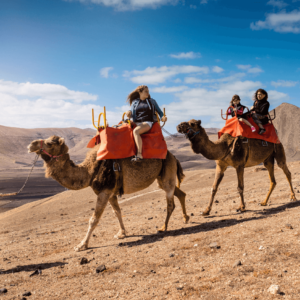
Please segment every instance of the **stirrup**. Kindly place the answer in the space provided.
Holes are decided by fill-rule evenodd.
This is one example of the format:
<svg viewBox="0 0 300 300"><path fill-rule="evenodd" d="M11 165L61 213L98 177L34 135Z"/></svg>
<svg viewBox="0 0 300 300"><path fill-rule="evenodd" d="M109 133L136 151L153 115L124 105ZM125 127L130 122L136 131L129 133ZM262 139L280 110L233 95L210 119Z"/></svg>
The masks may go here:
<svg viewBox="0 0 300 300"><path fill-rule="evenodd" d="M143 160L144 159L140 157L136 155L137 156L135 156L130 160L134 162L139 162ZM138 153L136 154L140 154L142 153Z"/></svg>

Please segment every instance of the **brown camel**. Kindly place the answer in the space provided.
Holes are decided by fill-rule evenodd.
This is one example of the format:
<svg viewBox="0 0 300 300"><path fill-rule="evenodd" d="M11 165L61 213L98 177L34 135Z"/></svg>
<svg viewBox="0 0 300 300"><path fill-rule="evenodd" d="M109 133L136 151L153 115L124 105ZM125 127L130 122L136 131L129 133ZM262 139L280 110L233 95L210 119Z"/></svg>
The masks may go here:
<svg viewBox="0 0 300 300"><path fill-rule="evenodd" d="M260 205L266 206L270 196L276 185L274 174L274 159L276 159L278 166L282 169L286 176L290 186L291 192L291 201L297 201L292 185L291 175L286 163L286 158L283 145L279 144L268 143L264 147L261 140L255 139L244 139L240 137L236 139L228 134L223 134L221 138L215 142L210 141L205 131L201 126L201 121L192 119L188 122L182 122L177 127L177 132L186 134L186 137L190 140L193 151L198 154L200 153L208 159L216 161L216 172L211 194L210 203L202 215L209 215L211 210L214 199L219 185L224 177L224 173L228 166L232 166L236 169L238 180L238 190L241 200L241 204L238 210L242 212L245 211L245 206L243 193L244 187L244 168L254 166L263 163L269 172L270 182L270 188L266 198Z"/></svg>
<svg viewBox="0 0 300 300"><path fill-rule="evenodd" d="M44 140L34 140L28 147L28 153L34 152L41 155L44 162L46 178L51 177L68 189L77 190L91 186L97 197L97 201L95 210L89 222L89 226L87 234L80 244L74 249L77 251L88 249L88 243L93 231L97 225L104 210L109 201L120 223L120 230L115 238L124 238L126 235L125 228L122 219L120 208L118 204L117 195L134 193L149 187L156 179L159 187L166 192L167 206L167 216L163 227L159 231L166 231L171 214L175 208L174 199L174 195L179 199L182 209L184 222L188 223L189 217L186 213L185 202L185 198L186 194L180 190L179 185L184 176L180 163L169 151L165 160L157 159L146 159L138 163L132 162L130 158L115 160L97 161L96 158L99 145L93 148L87 155L84 161L80 165L75 165L68 154L68 147L65 143L64 139L57 136L52 136ZM176 187L176 176L179 183Z"/></svg>

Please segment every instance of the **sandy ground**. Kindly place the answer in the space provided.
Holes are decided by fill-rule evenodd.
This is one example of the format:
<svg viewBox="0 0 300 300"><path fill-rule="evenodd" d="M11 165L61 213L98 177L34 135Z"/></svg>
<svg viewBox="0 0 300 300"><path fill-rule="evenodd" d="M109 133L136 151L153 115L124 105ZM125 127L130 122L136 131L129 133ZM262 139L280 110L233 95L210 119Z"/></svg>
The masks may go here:
<svg viewBox="0 0 300 300"><path fill-rule="evenodd" d="M239 200L235 170L230 168L226 172L210 216L205 218L200 214L207 205L214 176L214 169L186 171L186 178L181 188L187 193L187 211L191 218L189 224L183 224L181 209L177 198L175 202L177 206L171 218L168 231L164 234L156 234L157 228L162 226L166 215L166 203L163 191L158 190L155 183L141 193L127 195L119 200L128 237L123 240L113 239L119 228L117 219L108 206L90 242L90 249L82 252L76 252L72 249L82 240L87 230L89 219L93 212L96 198L90 188L79 191L66 191L49 198L33 202L0 214L0 289L6 288L8 293L0 294L1 299L22 299L24 292L31 292L31 296L23 298L30 299L230 299L299 299L300 287L299 255L300 231L300 202L289 202L289 186L282 171L276 167L277 186L267 207L262 207L257 204L264 199L269 187L269 181L267 171L250 168L245 170L245 195L247 212L240 214L235 211L239 204ZM300 162L289 163L297 198L300 199ZM271 295L267 290L273 283L280 286L281 294ZM96 273L96 266L105 265L106 269L103 273ZM29 277L38 268L42 270L42 274ZM80 260L87 257L88 263L80 266ZM216 248L209 247L212 242L218 243Z"/></svg>

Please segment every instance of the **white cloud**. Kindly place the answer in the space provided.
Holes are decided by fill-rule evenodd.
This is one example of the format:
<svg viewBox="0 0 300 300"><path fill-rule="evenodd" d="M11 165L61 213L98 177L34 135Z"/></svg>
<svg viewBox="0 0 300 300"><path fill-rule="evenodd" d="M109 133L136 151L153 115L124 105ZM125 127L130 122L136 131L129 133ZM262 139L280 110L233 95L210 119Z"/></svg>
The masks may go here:
<svg viewBox="0 0 300 300"><path fill-rule="evenodd" d="M117 10L122 11L133 10L137 10L145 8L150 8L154 9L163 5L175 5L180 1L176 0L64 0L70 2L78 1L85 4L92 4L101 5L114 8Z"/></svg>
<svg viewBox="0 0 300 300"><path fill-rule="evenodd" d="M276 7L280 9L285 7L289 5L283 1L279 0L269 0L271 1L267 2L267 5L270 5Z"/></svg>
<svg viewBox="0 0 300 300"><path fill-rule="evenodd" d="M183 81L179 78L176 79L172 82L177 83L181 83Z"/></svg>
<svg viewBox="0 0 300 300"><path fill-rule="evenodd" d="M254 73L252 74L256 73L259 73L264 72L261 68L257 67L252 68L248 69L248 73Z"/></svg>
<svg viewBox="0 0 300 300"><path fill-rule="evenodd" d="M202 67L187 65L181 66L174 66L166 67L168 66L156 67L149 67L142 71L136 70L130 71L125 71L123 75L125 77L129 77L132 82L139 84L156 84L163 83L167 80L179 74L199 73L206 74L210 71L208 67Z"/></svg>
<svg viewBox="0 0 300 300"><path fill-rule="evenodd" d="M237 65L237 68L243 70L247 71L248 73L252 73L252 74L264 72L261 68L257 67L253 67L250 65Z"/></svg>
<svg viewBox="0 0 300 300"><path fill-rule="evenodd" d="M93 101L97 100L97 95L89 94L89 93L70 90L64 86L56 84L44 83L45 84L25 82L27 83L20 83L8 81L0 80L0 93L5 94L16 96L25 97L29 98L38 97L49 100L71 100L75 102L79 103L83 101Z"/></svg>
<svg viewBox="0 0 300 300"><path fill-rule="evenodd" d="M247 70L251 68L251 65L237 65L237 69L238 68L242 70Z"/></svg>
<svg viewBox="0 0 300 300"><path fill-rule="evenodd" d="M178 59L192 59L199 58L201 57L201 53L198 52L196 53L192 51L190 52L184 52L177 54L170 54L170 57Z"/></svg>
<svg viewBox="0 0 300 300"><path fill-rule="evenodd" d="M114 67L105 67L100 69L100 73L101 77L106 78L110 77L109 76L109 72L114 69L112 68Z"/></svg>
<svg viewBox="0 0 300 300"><path fill-rule="evenodd" d="M266 19L265 21L259 21L250 24L250 28L253 30L260 30L265 29L274 30L275 32L286 33L293 33L297 34L300 33L300 12L299 10L295 10L291 12L287 12L283 11L278 13L273 13L267 14Z"/></svg>
<svg viewBox="0 0 300 300"><path fill-rule="evenodd" d="M11 127L30 128L43 128L48 127L52 128L75 127L86 128L88 123L92 128L91 117L91 112L94 107L96 115L103 111L103 107L93 103L85 102L88 101L96 101L97 95L90 94L85 92L73 91L61 85L52 84L26 83L22 83L0 80L0 124ZM107 111L107 118L110 124L115 124L120 121L122 114L126 109L116 107L115 111Z"/></svg>
<svg viewBox="0 0 300 300"><path fill-rule="evenodd" d="M197 119L201 119L209 117L211 118L211 122L220 127L224 126L224 121L220 118L221 108L224 112L228 106L231 99L234 94L238 94L241 98L244 105L251 106L253 105L252 97L256 90L264 85L259 81L242 81L238 80L232 82L222 83L214 90L210 90L206 88L193 88L174 94L178 99L178 101L173 102L165 106L168 116L168 125L176 125L183 121L187 121L193 118ZM269 98L273 105L280 102L283 99L289 99L289 95L275 91L269 91Z"/></svg>
<svg viewBox="0 0 300 300"><path fill-rule="evenodd" d="M202 79L194 77L186 77L184 80L184 82L188 84L201 83L216 83L225 82L236 81L247 75L244 73L237 73L226 77L214 79Z"/></svg>
<svg viewBox="0 0 300 300"><path fill-rule="evenodd" d="M169 87L164 86L160 87L152 88L150 92L163 93L175 93L180 92L184 90L186 90L189 88L186 86L179 86Z"/></svg>
<svg viewBox="0 0 300 300"><path fill-rule="evenodd" d="M277 82L273 81L272 80L271 85L277 88L278 87L293 87L297 85L298 83L299 85L299 81L292 81L278 80Z"/></svg>
<svg viewBox="0 0 300 300"><path fill-rule="evenodd" d="M224 69L220 67L216 66L214 66L212 70L214 73L220 73L224 71Z"/></svg>

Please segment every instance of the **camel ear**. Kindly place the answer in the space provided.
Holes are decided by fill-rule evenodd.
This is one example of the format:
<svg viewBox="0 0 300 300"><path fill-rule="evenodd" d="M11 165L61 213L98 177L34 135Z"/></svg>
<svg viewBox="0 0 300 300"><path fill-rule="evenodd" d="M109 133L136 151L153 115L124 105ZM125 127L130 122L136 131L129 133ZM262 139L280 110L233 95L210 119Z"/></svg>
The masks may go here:
<svg viewBox="0 0 300 300"><path fill-rule="evenodd" d="M64 144L65 140L64 138L59 138L58 143L60 145Z"/></svg>
<svg viewBox="0 0 300 300"><path fill-rule="evenodd" d="M202 125L201 124L201 120L192 120L191 125L198 126Z"/></svg>

